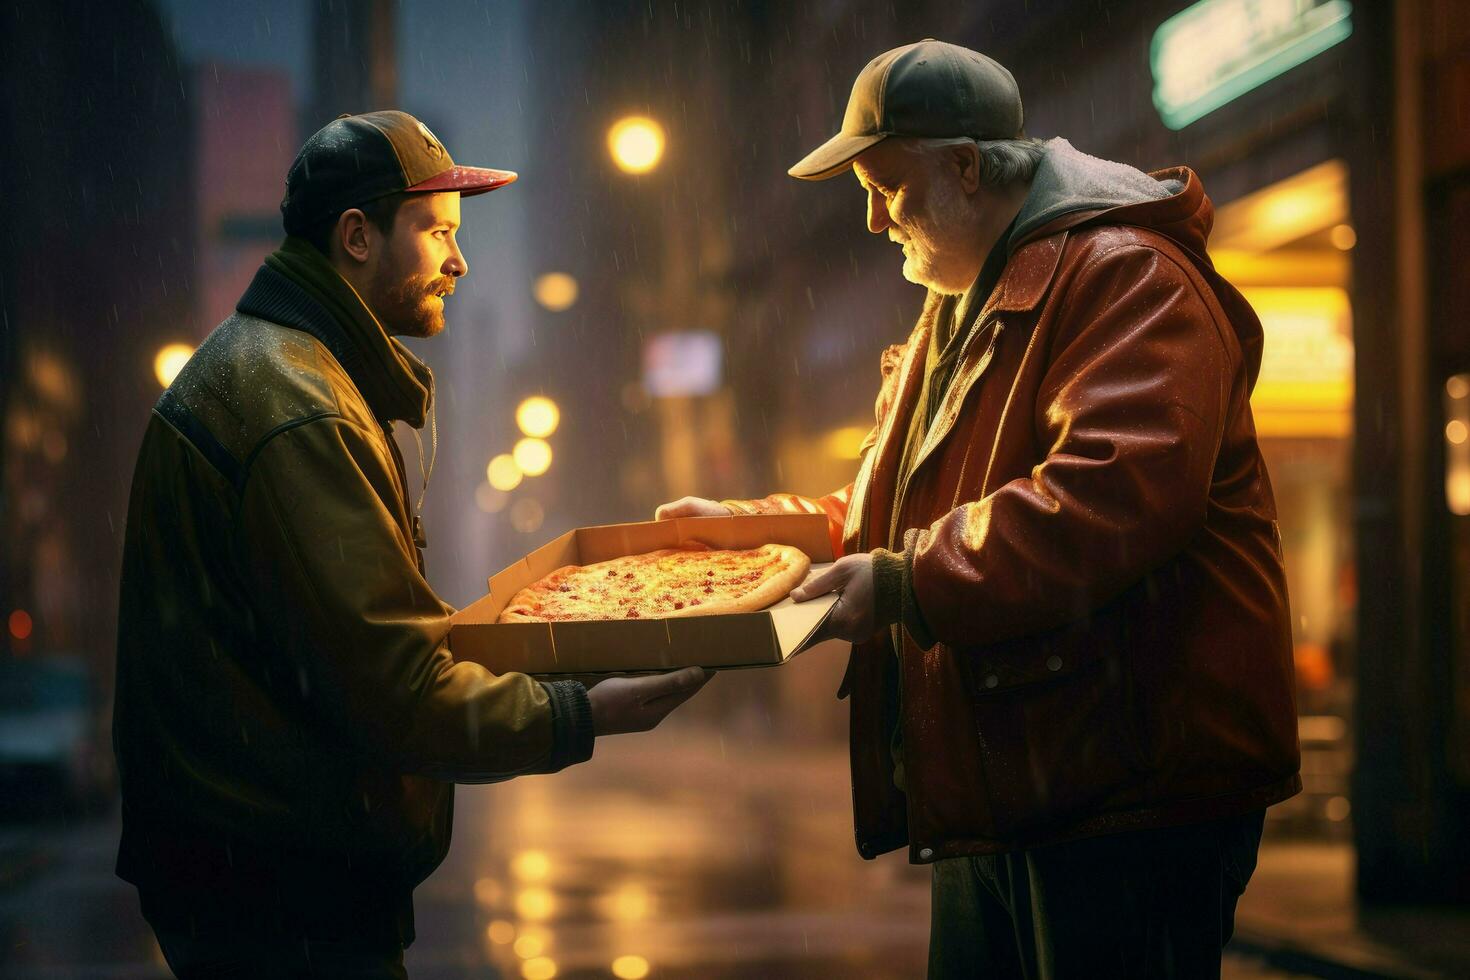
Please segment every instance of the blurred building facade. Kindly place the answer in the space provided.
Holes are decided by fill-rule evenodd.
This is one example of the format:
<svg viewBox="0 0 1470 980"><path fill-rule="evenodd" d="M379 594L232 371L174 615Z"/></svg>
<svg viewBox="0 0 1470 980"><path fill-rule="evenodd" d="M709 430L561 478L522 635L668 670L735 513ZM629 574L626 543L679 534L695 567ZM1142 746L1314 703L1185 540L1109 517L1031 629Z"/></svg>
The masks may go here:
<svg viewBox="0 0 1470 980"><path fill-rule="evenodd" d="M286 173L299 145L297 115L288 75L281 71L208 61L190 68L196 178L194 185L198 251L198 319L187 339L197 342L230 314L261 263L262 256L276 247L282 238L280 206Z"/></svg>
<svg viewBox="0 0 1470 980"><path fill-rule="evenodd" d="M195 289L191 135L186 73L153 5L132 0L102 6L61 0L45 5L18 5L8 12L0 40L0 171L5 187L5 220L0 223L0 411L5 419L0 484L0 657L43 657L65 653L86 658L104 687L111 672L117 579L133 458L157 390L152 361L161 341L193 323Z"/></svg>
<svg viewBox="0 0 1470 980"><path fill-rule="evenodd" d="M361 113L394 106L397 93L397 18L400 10L396 0L314 0L312 24L312 92L305 102L301 129L306 136L343 113Z"/></svg>

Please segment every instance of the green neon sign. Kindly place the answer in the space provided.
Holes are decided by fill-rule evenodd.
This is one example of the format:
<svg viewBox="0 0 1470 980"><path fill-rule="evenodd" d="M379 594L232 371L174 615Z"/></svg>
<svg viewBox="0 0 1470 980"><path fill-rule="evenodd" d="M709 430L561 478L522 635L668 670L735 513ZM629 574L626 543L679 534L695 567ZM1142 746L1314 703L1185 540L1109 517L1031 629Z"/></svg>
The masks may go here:
<svg viewBox="0 0 1470 980"><path fill-rule="evenodd" d="M1154 84L1153 100L1163 122L1172 129L1179 129L1345 40L1352 32L1350 0L1201 0L1163 23L1153 35L1150 58Z"/></svg>

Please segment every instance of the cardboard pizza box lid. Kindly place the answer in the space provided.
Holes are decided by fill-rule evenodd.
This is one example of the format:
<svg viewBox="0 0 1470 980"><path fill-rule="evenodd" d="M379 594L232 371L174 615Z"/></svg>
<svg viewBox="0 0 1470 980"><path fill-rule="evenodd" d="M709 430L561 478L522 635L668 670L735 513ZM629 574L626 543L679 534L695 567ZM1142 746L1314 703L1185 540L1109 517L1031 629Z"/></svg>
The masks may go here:
<svg viewBox="0 0 1470 980"><path fill-rule="evenodd" d="M489 578L489 593L452 616L449 645L455 658L479 663L496 673L521 672L542 675L649 671L694 666L720 669L779 665L803 650L838 598L834 594L795 604L789 597L760 612L667 619L498 624L496 618L515 593L563 565L592 563L698 541L717 549L747 549L774 542L800 548L819 569L833 560L826 516L820 515L764 515L680 519L579 528L561 535Z"/></svg>

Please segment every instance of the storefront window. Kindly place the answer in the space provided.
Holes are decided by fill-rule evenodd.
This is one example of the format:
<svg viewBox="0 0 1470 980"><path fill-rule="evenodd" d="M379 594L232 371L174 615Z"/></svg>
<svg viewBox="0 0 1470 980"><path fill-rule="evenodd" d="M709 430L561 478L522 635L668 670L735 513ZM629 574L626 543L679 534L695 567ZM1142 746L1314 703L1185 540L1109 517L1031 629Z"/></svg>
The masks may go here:
<svg viewBox="0 0 1470 980"><path fill-rule="evenodd" d="M1351 308L1348 297L1349 253L1356 239L1347 211L1347 166L1334 159L1220 208L1211 250L1221 272L1242 291L1262 321L1265 339L1261 371L1252 399L1253 413L1276 495L1290 593L1303 760L1304 793L1270 811L1278 831L1346 839L1350 815L1351 738L1357 582L1350 510L1354 355Z"/></svg>

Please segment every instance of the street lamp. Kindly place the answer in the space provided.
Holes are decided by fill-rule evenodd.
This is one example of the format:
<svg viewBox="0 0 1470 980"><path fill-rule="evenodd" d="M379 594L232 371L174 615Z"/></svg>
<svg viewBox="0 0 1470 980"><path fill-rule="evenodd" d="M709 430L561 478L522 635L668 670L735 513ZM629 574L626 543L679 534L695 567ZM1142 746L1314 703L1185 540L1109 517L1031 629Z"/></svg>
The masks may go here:
<svg viewBox="0 0 1470 980"><path fill-rule="evenodd" d="M663 154L665 139L663 128L653 119L641 116L628 116L617 121L608 131L608 147L615 163L624 173L639 174L649 172L657 166Z"/></svg>

